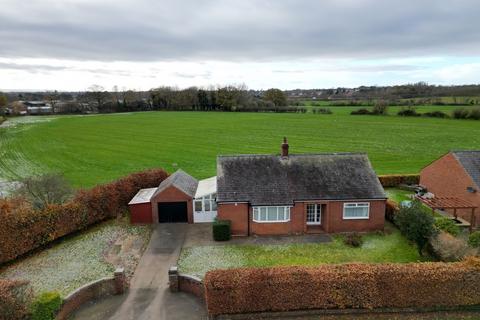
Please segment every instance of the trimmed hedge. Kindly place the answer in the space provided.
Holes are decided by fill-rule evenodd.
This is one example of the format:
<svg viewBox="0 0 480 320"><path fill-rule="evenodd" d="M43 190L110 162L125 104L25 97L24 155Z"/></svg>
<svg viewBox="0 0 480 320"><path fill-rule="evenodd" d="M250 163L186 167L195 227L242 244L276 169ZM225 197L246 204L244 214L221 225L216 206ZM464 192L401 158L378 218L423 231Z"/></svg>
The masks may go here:
<svg viewBox="0 0 480 320"><path fill-rule="evenodd" d="M231 239L231 222L228 220L215 220L212 226L213 237L215 241L227 241Z"/></svg>
<svg viewBox="0 0 480 320"><path fill-rule="evenodd" d="M31 309L31 320L54 320L57 312L62 305L63 301L59 293L57 292L46 292L41 294L36 298L32 304Z"/></svg>
<svg viewBox="0 0 480 320"><path fill-rule="evenodd" d="M139 189L157 186L169 175L163 170L155 169L132 174L111 183L100 185L88 190L79 190L72 200L60 205L50 205L42 210L36 210L24 199L0 199L0 264L14 259L19 256L66 235L83 229L93 224L119 216L127 210L127 204Z"/></svg>
<svg viewBox="0 0 480 320"><path fill-rule="evenodd" d="M455 263L372 264L321 265L316 267L247 268L209 271L205 277L206 302L209 315L314 309L364 309L387 308L435 308L480 305L480 297L478 290L480 283L480 259L471 258L465 262Z"/></svg>
<svg viewBox="0 0 480 320"><path fill-rule="evenodd" d="M395 214L399 211L399 207L397 203L396 202L389 199L386 201L386 205L385 218L389 221L393 223L395 223Z"/></svg>
<svg viewBox="0 0 480 320"><path fill-rule="evenodd" d="M0 320L10 320L25 319L28 313L27 307L26 306L30 304L33 294L30 286L29 285L28 281L8 280L4 280L0 279Z"/></svg>
<svg viewBox="0 0 480 320"><path fill-rule="evenodd" d="M379 180L383 187L396 187L400 185L404 184L408 185L419 184L420 178L421 177L417 174L406 174L402 175L382 175L378 176Z"/></svg>

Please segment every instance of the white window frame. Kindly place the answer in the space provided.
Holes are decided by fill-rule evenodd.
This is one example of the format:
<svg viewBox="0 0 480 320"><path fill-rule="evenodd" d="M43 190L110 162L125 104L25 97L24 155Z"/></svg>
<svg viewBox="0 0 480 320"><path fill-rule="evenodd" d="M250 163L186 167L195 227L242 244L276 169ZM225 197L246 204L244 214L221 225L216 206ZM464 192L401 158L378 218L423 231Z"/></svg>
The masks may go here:
<svg viewBox="0 0 480 320"><path fill-rule="evenodd" d="M212 194L206 195L202 197L196 198L194 200L194 212L199 213L207 213L216 212L217 210L211 210L214 208L215 205L215 209L216 209L216 194L214 193ZM201 210L199 211L197 211L195 205L197 202L201 202ZM207 200L209 202L210 210L206 211L205 209Z"/></svg>
<svg viewBox="0 0 480 320"><path fill-rule="evenodd" d="M343 206L343 219L346 220L367 220L369 219L370 207L370 203L368 202L358 202L352 203L354 202L350 202L348 203L344 203ZM357 207L367 208L367 216L355 217L353 217L345 216L346 209L349 208L359 208Z"/></svg>
<svg viewBox="0 0 480 320"><path fill-rule="evenodd" d="M316 203L309 203L305 206L307 206L307 210L306 217L307 221L306 222L307 225L321 225L322 223L322 204ZM314 210L314 213L313 211L315 221L308 221L308 211L309 207L313 206ZM320 214L319 218L318 218L317 213L318 215L318 209ZM320 220L317 221L317 218Z"/></svg>
<svg viewBox="0 0 480 320"><path fill-rule="evenodd" d="M290 221L291 211L291 207L289 206L255 206L252 210L252 220L257 223L283 223L288 222ZM276 212L277 220L268 220L268 212L269 208L276 208ZM279 208L284 208L284 219L282 220L278 220L279 212ZM266 220L261 220L261 217L260 208L265 208L265 212L266 212L265 216Z"/></svg>

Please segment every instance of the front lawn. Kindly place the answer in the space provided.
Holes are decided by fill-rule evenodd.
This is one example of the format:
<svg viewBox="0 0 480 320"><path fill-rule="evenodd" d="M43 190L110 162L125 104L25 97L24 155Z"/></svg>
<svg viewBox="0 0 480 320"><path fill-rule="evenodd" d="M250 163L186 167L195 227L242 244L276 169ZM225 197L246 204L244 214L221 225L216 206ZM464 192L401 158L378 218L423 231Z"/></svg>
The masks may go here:
<svg viewBox="0 0 480 320"><path fill-rule="evenodd" d="M364 242L360 248L353 248L343 244L343 235L334 236L333 241L329 243L311 243L276 245L237 245L203 246L183 248L178 263L180 272L198 276L203 278L207 271L215 269L223 269L241 267L264 267L294 265L303 265L312 266L320 264L358 262L369 263L383 263L387 262L398 263L414 262L423 260L416 248L405 239L396 228L389 224L386 227L386 234L371 233L363 236Z"/></svg>
<svg viewBox="0 0 480 320"><path fill-rule="evenodd" d="M109 221L96 226L78 235L67 238L58 244L53 245L52 247L34 254L7 267L0 271L0 278L13 279L21 279L30 281L35 294L47 291L58 291L64 296L83 285L92 281L105 277L112 276L115 268L113 264L120 262L126 268L127 273L131 273L137 262L150 234L150 226L131 226L126 219ZM114 244L121 244L125 247L129 247L128 251L118 250ZM136 246L136 250L131 249Z"/></svg>

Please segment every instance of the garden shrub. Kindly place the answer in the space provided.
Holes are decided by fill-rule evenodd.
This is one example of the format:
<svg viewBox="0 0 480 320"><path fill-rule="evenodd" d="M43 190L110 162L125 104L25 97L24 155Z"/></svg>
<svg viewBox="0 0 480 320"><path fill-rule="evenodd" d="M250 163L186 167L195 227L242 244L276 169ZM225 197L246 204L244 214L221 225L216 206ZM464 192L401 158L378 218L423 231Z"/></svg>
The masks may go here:
<svg viewBox="0 0 480 320"><path fill-rule="evenodd" d="M431 236L435 235L436 231L434 225L435 221L434 217L430 213L426 212L420 201L417 200L412 202L412 205L408 207L402 206L395 215L395 223L406 238L416 243L418 248L419 253L421 253Z"/></svg>
<svg viewBox="0 0 480 320"><path fill-rule="evenodd" d="M213 236L213 237L215 241L227 241L231 239L231 222L228 220L215 220L212 226Z"/></svg>
<svg viewBox="0 0 480 320"><path fill-rule="evenodd" d="M402 108L397 114L397 115L402 116L407 116L405 117L412 116L419 116L422 114L417 113L415 108L411 107L407 107L409 108Z"/></svg>
<svg viewBox="0 0 480 320"><path fill-rule="evenodd" d="M473 232L469 235L468 242L469 245L476 248L480 247L480 231L477 231Z"/></svg>
<svg viewBox="0 0 480 320"><path fill-rule="evenodd" d="M431 112L427 112L422 114L422 116L428 117L443 118L449 118L449 116L445 113L441 111L433 111Z"/></svg>
<svg viewBox="0 0 480 320"><path fill-rule="evenodd" d="M429 244L430 253L438 259L445 262L461 261L466 257L474 254L472 250L468 247L467 243L463 239L457 238L448 233L444 232L440 232L434 236L430 239Z"/></svg>
<svg viewBox="0 0 480 320"><path fill-rule="evenodd" d="M164 170L156 169L133 174L108 184L100 185L88 190L81 190L70 200L62 204L49 204L43 209L36 209L24 198L0 199L0 264L8 261L61 237L83 229L93 224L119 216L127 210L129 202L139 189L158 186L168 175Z"/></svg>
<svg viewBox="0 0 480 320"><path fill-rule="evenodd" d="M33 302L31 306L31 320L54 320L57 312L62 305L63 301L59 293L57 292L46 292L39 295Z"/></svg>
<svg viewBox="0 0 480 320"><path fill-rule="evenodd" d="M360 247L363 243L363 239L361 235L355 232L347 234L344 238L344 243L349 246L354 247Z"/></svg>
<svg viewBox="0 0 480 320"><path fill-rule="evenodd" d="M403 175L382 175L378 176L379 180L383 187L397 187L400 185L411 185L418 184L420 179L420 176L416 174L407 174Z"/></svg>
<svg viewBox="0 0 480 320"><path fill-rule="evenodd" d="M207 309L210 315L263 312L273 312L314 309L369 309L392 308L435 308L480 305L480 297L478 290L480 283L480 259L471 258L466 261L453 263L368 264L328 264L311 267L300 267L246 268L222 270L214 270L207 273L204 280Z"/></svg>
<svg viewBox="0 0 480 320"><path fill-rule="evenodd" d="M0 279L0 320L16 320L25 319L28 313L27 307L30 303L32 298L32 290L29 285L28 281L8 280Z"/></svg>
<svg viewBox="0 0 480 320"><path fill-rule="evenodd" d="M368 115L372 114L369 110L365 108L363 108L355 110L350 113L352 115Z"/></svg>
<svg viewBox="0 0 480 320"><path fill-rule="evenodd" d="M435 223L435 227L440 230L444 231L454 236L456 236L460 233L460 229L459 227L453 220L446 217L441 217L436 219Z"/></svg>

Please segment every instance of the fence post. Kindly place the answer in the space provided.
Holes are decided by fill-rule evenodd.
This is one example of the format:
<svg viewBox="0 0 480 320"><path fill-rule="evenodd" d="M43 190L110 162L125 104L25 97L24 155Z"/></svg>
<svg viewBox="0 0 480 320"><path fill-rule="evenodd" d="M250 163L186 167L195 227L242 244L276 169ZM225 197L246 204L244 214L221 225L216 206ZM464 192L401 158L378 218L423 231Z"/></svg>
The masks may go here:
<svg viewBox="0 0 480 320"><path fill-rule="evenodd" d="M177 266L171 266L169 269L168 273L169 279L169 287L171 292L177 292L179 291L179 287L178 270Z"/></svg>

